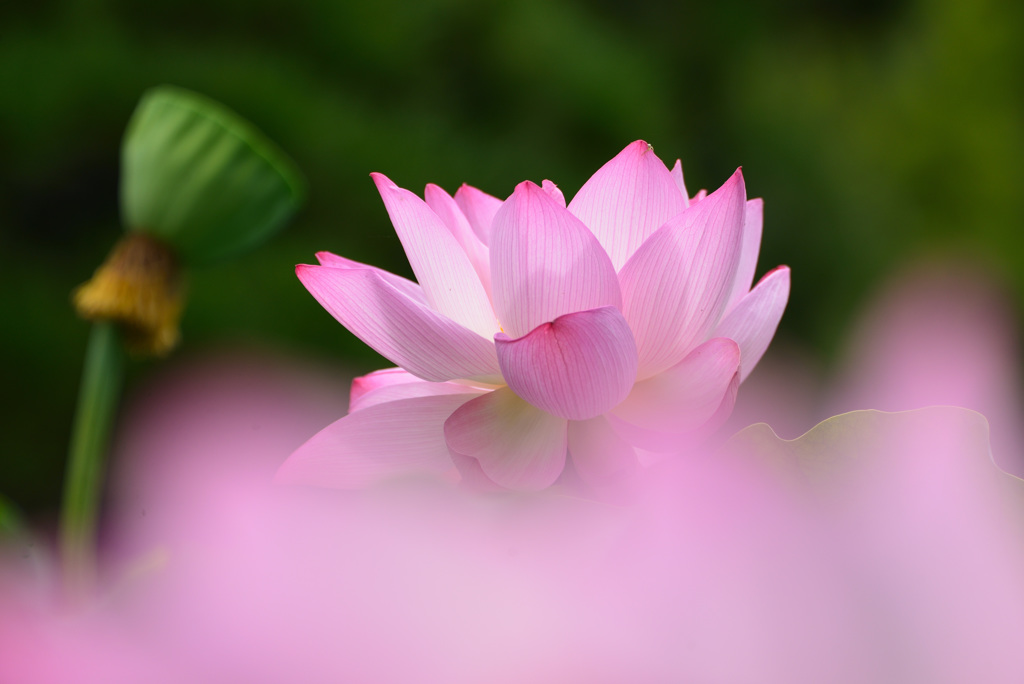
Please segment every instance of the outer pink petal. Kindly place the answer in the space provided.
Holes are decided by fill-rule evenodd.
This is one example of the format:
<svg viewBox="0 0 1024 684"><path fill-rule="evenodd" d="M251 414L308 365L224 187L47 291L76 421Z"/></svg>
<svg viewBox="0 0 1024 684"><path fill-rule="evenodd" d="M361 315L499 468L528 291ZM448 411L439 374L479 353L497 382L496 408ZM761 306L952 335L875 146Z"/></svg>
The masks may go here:
<svg viewBox="0 0 1024 684"><path fill-rule="evenodd" d="M568 451L575 467L581 478L589 485L603 491L624 481L637 472L640 464L635 451L612 427L603 415L586 421L570 421L568 425Z"/></svg>
<svg viewBox="0 0 1024 684"><path fill-rule="evenodd" d="M589 227L608 253L615 268L619 269L654 230L687 207L670 172L645 141L635 141L595 173L584 185L569 204L569 210Z"/></svg>
<svg viewBox="0 0 1024 684"><path fill-rule="evenodd" d="M564 195L562 192L554 182L545 179L542 183L542 189L558 202L562 207L566 207L566 203Z"/></svg>
<svg viewBox="0 0 1024 684"><path fill-rule="evenodd" d="M444 423L454 411L477 395L473 394L460 394L412 398L371 406L342 418L321 431L293 453L278 471L275 481L292 484L301 484L343 489L360 488L389 476L404 473L427 472L443 473L453 468L444 437Z"/></svg>
<svg viewBox="0 0 1024 684"><path fill-rule="evenodd" d="M489 298L491 287L489 252L487 247L474 232L462 211L451 196L436 184L427 184L425 191L425 200L427 204L442 220L465 252Z"/></svg>
<svg viewBox="0 0 1024 684"><path fill-rule="evenodd" d="M492 342L450 320L403 294L373 269L344 269L319 266L299 265L295 271L300 280L322 306L355 335L379 353L410 372L426 380L439 381L461 378L473 378L488 382L500 382L500 369Z"/></svg>
<svg viewBox="0 0 1024 684"><path fill-rule="evenodd" d="M647 378L676 364L697 344L705 340L722 315L734 280L740 251L744 218L745 192L742 173L738 170L722 187L706 199L691 207L657 230L633 256L619 274L623 295L623 311L636 337L640 360L639 378Z"/></svg>
<svg viewBox="0 0 1024 684"><path fill-rule="evenodd" d="M729 418L735 405L740 380L738 371L732 377L717 408L705 423L689 431L656 430L637 426L612 414L607 415L609 423L620 437L634 446L638 459L642 466L649 467L662 460L665 453L686 451L696 446L702 445Z"/></svg>
<svg viewBox="0 0 1024 684"><path fill-rule="evenodd" d="M444 433L449 449L456 454L476 459L484 473L490 480L506 488L522 490L538 490L550 486L562 472L565 463L567 421L540 410L522 400L507 388L501 388L472 400L454 412L444 425Z"/></svg>
<svg viewBox="0 0 1024 684"><path fill-rule="evenodd" d="M672 178L684 199L684 205L688 207L690 203L689 196L685 185L682 168L681 160L677 159L671 170Z"/></svg>
<svg viewBox="0 0 1024 684"><path fill-rule="evenodd" d="M725 312L731 311L735 306L750 290L754 277L762 235L763 219L763 199L757 198L747 201L745 211L745 220L740 254L731 294Z"/></svg>
<svg viewBox="0 0 1024 684"><path fill-rule="evenodd" d="M484 245L488 245L490 241L491 228L494 216L502 204L502 200L492 196L474 187L464 184L455 192L454 199L467 219L474 232Z"/></svg>
<svg viewBox="0 0 1024 684"><path fill-rule="evenodd" d="M741 356L740 366L741 380L746 378L756 365L765 352L774 335L787 303L790 289L790 269L785 266L780 266L766 274L759 282L723 319L715 329L715 336L732 338L739 345Z"/></svg>
<svg viewBox="0 0 1024 684"><path fill-rule="evenodd" d="M525 336L514 340L501 333L494 337L503 376L511 389L526 401L552 414L572 420L586 420L605 413L627 396L636 378L637 364L636 346L627 322L618 309L609 306L560 316L553 323L544 323Z"/></svg>
<svg viewBox="0 0 1024 684"><path fill-rule="evenodd" d="M498 328L487 294L468 257L456 239L433 210L421 199L413 193L397 186L380 173L370 174L379 191L418 281L422 287L427 300L436 311L469 329L486 336L493 334Z"/></svg>
<svg viewBox="0 0 1024 684"><path fill-rule="evenodd" d="M477 394L486 390L455 382L432 382L423 380L400 368L388 368L354 379L351 387L349 409L350 413L376 405L408 398L452 394Z"/></svg>
<svg viewBox="0 0 1024 684"><path fill-rule="evenodd" d="M316 252L316 257L322 266L336 268L359 269L371 270L381 276L386 282L394 287L399 291L425 306L429 306L425 296L419 284L385 270L342 257L326 251Z"/></svg>
<svg viewBox="0 0 1024 684"><path fill-rule="evenodd" d="M730 383L740 364L740 348L733 340L719 337L708 341L695 349L677 365L649 379L636 383L628 397L611 411L615 416L641 428L673 433L691 432L703 425L715 414Z"/></svg>
<svg viewBox="0 0 1024 684"><path fill-rule="evenodd" d="M565 314L608 305L621 306L621 296L617 277L608 256L587 228L539 187L529 181L520 184L495 216L491 241L491 266L494 306L504 332L513 337L521 337L538 326Z"/></svg>

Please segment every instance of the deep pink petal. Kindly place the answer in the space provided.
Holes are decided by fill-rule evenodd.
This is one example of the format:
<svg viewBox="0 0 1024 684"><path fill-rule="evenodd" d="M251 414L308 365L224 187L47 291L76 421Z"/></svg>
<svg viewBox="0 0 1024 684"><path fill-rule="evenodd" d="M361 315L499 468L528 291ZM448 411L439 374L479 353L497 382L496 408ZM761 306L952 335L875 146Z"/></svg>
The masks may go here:
<svg viewBox="0 0 1024 684"><path fill-rule="evenodd" d="M689 207L689 196L685 185L682 168L681 160L677 159L671 170L672 178L684 199L684 205Z"/></svg>
<svg viewBox="0 0 1024 684"><path fill-rule="evenodd" d="M425 200L427 204L443 222L465 252L489 298L491 287L489 251L487 247L474 232L462 211L451 196L436 184L427 184L425 191Z"/></svg>
<svg viewBox="0 0 1024 684"><path fill-rule="evenodd" d="M740 364L740 348L733 340L726 338L713 338L695 349L677 365L646 380L636 383L628 397L612 410L613 415L641 428L673 433L691 432L705 424L716 412L728 387Z"/></svg>
<svg viewBox="0 0 1024 684"><path fill-rule="evenodd" d="M326 251L316 252L316 257L322 266L336 268L359 269L372 270L383 278L386 282L394 287L399 291L425 306L429 306L422 289L419 284L385 270L342 257Z"/></svg>
<svg viewBox="0 0 1024 684"><path fill-rule="evenodd" d="M591 230L606 250L616 270L620 269L646 238L669 219L687 207L670 172L645 141L637 141L628 146L600 169L585 183L569 205L569 210Z"/></svg>
<svg viewBox="0 0 1024 684"><path fill-rule="evenodd" d="M444 425L444 433L449 449L456 454L476 459L484 473L490 480L506 488L521 490L538 490L548 487L558 478L564 467L566 452L566 429L567 421L540 410L524 401L507 388L502 388L473 399L454 412Z"/></svg>
<svg viewBox="0 0 1024 684"><path fill-rule="evenodd" d="M495 216L491 238L491 266L494 306L503 331L512 337L521 337L543 323L549 322L561 315L608 305L620 307L621 299L618 280L607 254L587 228L538 186L530 182L520 183Z"/></svg>
<svg viewBox="0 0 1024 684"><path fill-rule="evenodd" d="M544 323L523 337L513 339L501 333L494 338L503 375L510 388L529 403L555 415L572 420L586 420L605 413L626 397L636 378L637 364L636 348L628 323L616 307L603 307L562 316L549 323Z"/></svg>
<svg viewBox="0 0 1024 684"><path fill-rule="evenodd" d="M487 390L455 382L432 382L423 380L400 368L387 368L353 379L350 395L349 409L350 413L376 405L408 398L452 394L477 394Z"/></svg>
<svg viewBox="0 0 1024 684"><path fill-rule="evenodd" d="M568 450L576 470L585 483L602 491L626 480L638 471L640 464L635 451L632 446L615 431L603 415L586 421L570 421L568 425Z"/></svg>
<svg viewBox="0 0 1024 684"><path fill-rule="evenodd" d="M500 369L492 342L433 311L400 292L373 269L348 269L306 265L298 265L295 272L302 283L325 309L362 341L396 364L425 380L438 381L462 378L473 378L488 382L500 382Z"/></svg>
<svg viewBox="0 0 1024 684"><path fill-rule="evenodd" d="M564 195L557 185L551 181L545 179L542 183L542 189L558 202L562 207L566 207L566 203Z"/></svg>
<svg viewBox="0 0 1024 684"><path fill-rule="evenodd" d="M740 254L730 297L725 309L726 313L732 310L735 306L750 290L754 277L762 235L763 219L763 199L758 198L746 201L745 218Z"/></svg>
<svg viewBox="0 0 1024 684"><path fill-rule="evenodd" d="M445 472L451 469L452 465L444 435L444 423L454 411L477 395L473 394L459 394L412 398L371 406L342 418L318 433L292 454L278 470L275 481L291 484L300 484L342 489L361 488L386 477L404 473Z"/></svg>
<svg viewBox="0 0 1024 684"><path fill-rule="evenodd" d="M767 349L781 319L788 299L790 287L790 268L781 266L765 275L753 289L724 317L715 330L715 336L732 338L739 345L741 356L740 366L741 380L746 378L756 365Z"/></svg>
<svg viewBox="0 0 1024 684"><path fill-rule="evenodd" d="M467 219L474 232L484 245L488 245L490 241L491 228L494 216L502 204L502 200L492 196L474 187L464 184L455 192L454 199Z"/></svg>
<svg viewBox="0 0 1024 684"><path fill-rule="evenodd" d="M488 336L499 329L487 294L467 255L443 222L425 202L413 193L397 186L380 173L370 174L376 184L415 275L431 307L439 313L477 333Z"/></svg>
<svg viewBox="0 0 1024 684"><path fill-rule="evenodd" d="M623 311L635 335L640 359L639 378L647 378L676 364L694 347L706 339L721 317L734 280L741 246L745 209L745 192L742 173L738 171L715 193L675 217L655 232L633 256L619 274L623 295Z"/></svg>

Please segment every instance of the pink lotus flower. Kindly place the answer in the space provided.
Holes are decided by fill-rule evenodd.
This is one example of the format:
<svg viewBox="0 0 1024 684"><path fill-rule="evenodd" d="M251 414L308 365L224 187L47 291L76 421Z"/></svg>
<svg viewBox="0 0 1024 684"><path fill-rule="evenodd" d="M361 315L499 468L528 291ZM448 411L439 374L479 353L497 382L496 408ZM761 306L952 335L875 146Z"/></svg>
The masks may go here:
<svg viewBox="0 0 1024 684"><path fill-rule="evenodd" d="M279 480L343 488L360 486L387 474L410 470L444 472L455 466L467 480L515 489L541 489L553 484L564 470L568 454L584 483L600 488L632 473L654 452L677 448L684 437L713 428L731 412L739 382L754 368L773 336L789 294L789 268L774 269L751 290L761 235L762 202L747 199L739 169L717 192L689 199L678 160L671 172L644 141L634 142L595 173L568 205L554 183L522 182L505 202L464 184L453 197L429 184L423 200L379 174L372 174L419 283L326 252L317 255L321 265L298 265L297 276L318 301L352 333L399 366L358 378L353 384L348 415L320 432L291 456L278 473Z"/></svg>

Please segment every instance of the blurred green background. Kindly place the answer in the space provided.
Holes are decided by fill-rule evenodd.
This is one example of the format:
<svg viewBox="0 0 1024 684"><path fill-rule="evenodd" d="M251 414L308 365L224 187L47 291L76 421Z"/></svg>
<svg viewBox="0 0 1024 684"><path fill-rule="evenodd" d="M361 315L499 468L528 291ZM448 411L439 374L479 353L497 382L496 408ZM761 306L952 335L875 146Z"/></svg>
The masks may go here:
<svg viewBox="0 0 1024 684"><path fill-rule="evenodd" d="M742 164L750 195L766 198L765 235L759 272L783 262L793 266L794 290L779 336L829 363L857 307L883 275L911 260L936 252L979 262L1024 296L1024 237L1020 200L1024 177L1024 5L1016 0L784 0L768 3L726 0L711 3L524 0L486 3L475 0L273 2L269 0L28 0L0 8L0 253L4 400L0 489L28 513L47 515L57 503L87 328L69 309L69 292L89 277L119 235L117 188L120 135L142 91L156 84L171 83L206 93L253 121L294 158L309 180L309 201L291 226L258 251L193 275L179 358L213 346L255 344L369 371L382 362L324 313L293 276L293 267L323 248L406 274L410 272L368 174L375 170L416 191L433 181L452 191L464 181L504 197L520 179L553 179L570 198L591 173L633 139L644 138L668 164L681 156L689 189L715 188ZM136 363L128 383L138 385L156 366Z"/></svg>

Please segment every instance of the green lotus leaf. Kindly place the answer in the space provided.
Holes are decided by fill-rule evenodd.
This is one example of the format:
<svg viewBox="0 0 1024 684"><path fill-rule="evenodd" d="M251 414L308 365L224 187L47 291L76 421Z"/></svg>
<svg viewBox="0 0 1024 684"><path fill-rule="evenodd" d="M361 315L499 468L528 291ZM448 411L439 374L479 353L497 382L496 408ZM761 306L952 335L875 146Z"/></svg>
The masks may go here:
<svg viewBox="0 0 1024 684"><path fill-rule="evenodd" d="M162 86L146 91L132 116L122 145L121 200L123 221L127 229L145 232L169 243L187 264L211 262L255 246L283 226L299 205L305 192L302 178L290 159L253 126L223 106L196 93L176 87Z"/></svg>
<svg viewBox="0 0 1024 684"><path fill-rule="evenodd" d="M898 468L919 474L922 484L931 475L954 473L964 487L969 482L980 491L997 492L996 496L1015 507L1015 514L1024 509L1024 480L1002 470L994 462L989 439L989 425L984 416L972 410L949 406L935 406L893 413L874 410L853 411L826 419L798 438L790 440L780 439L766 423L749 426L732 437L726 445L728 451L755 457L773 466L776 472L787 472L815 490L827 494L852 486L862 477L871 478Z"/></svg>

